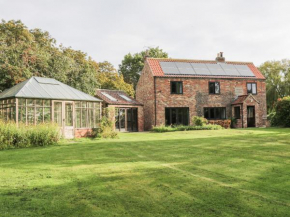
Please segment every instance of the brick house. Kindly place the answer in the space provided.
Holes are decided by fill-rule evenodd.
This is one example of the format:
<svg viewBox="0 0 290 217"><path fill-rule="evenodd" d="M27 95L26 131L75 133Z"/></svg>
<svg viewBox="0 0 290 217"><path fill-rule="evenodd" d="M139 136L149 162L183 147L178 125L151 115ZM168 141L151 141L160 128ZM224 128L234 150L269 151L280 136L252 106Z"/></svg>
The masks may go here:
<svg viewBox="0 0 290 217"><path fill-rule="evenodd" d="M109 116L115 125L114 126L116 131L123 132L129 132L144 131L143 105L135 99L129 96L125 92L118 90L97 89L96 93L96 97L97 97L103 100L102 105L103 108L113 108L109 112Z"/></svg>
<svg viewBox="0 0 290 217"><path fill-rule="evenodd" d="M144 67L137 85L136 92L136 99L144 105L144 129L149 130L152 126L178 124L188 125L192 116L201 116L211 120L224 120L233 117L237 118L237 127L262 127L266 126L266 117L267 113L266 106L266 89L265 78L252 62L238 62L226 61L221 51L214 61L154 58L146 58L144 62Z"/></svg>

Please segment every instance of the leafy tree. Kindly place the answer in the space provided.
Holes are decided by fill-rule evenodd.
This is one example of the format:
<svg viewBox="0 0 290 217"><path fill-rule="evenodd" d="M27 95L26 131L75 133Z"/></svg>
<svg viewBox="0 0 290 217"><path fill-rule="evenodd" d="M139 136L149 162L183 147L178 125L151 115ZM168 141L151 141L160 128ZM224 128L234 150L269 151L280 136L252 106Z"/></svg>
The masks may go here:
<svg viewBox="0 0 290 217"><path fill-rule="evenodd" d="M259 69L261 72L266 78L267 100L267 106L269 110L273 109L278 98L282 98L288 95L290 95L290 71L289 73L290 60L283 59L285 60L277 61L267 61L260 66Z"/></svg>
<svg viewBox="0 0 290 217"><path fill-rule="evenodd" d="M112 64L106 61L102 62L99 62L98 67L99 67L97 75L97 79L99 83L99 88L103 89L107 89L122 90L131 96L134 96L134 90L132 85L125 82L123 76L118 74L117 71Z"/></svg>
<svg viewBox="0 0 290 217"><path fill-rule="evenodd" d="M142 51L139 53L132 54L130 53L124 56L124 58L119 66L119 73L123 75L124 77L125 82L132 84L133 84L134 88L136 87L139 77L140 77L139 72L142 71L144 64L144 59L147 54L149 57L160 58L168 58L168 54L158 47L154 48L149 48L148 50Z"/></svg>
<svg viewBox="0 0 290 217"><path fill-rule="evenodd" d="M0 92L17 84L33 76L37 76L54 78L58 80L83 91L93 95L98 84L97 79L95 75L98 67L96 62L89 58L85 53L61 46L57 46L56 41L48 32L37 29L30 30L20 21L16 21L12 20L7 22L3 20L0 24Z"/></svg>

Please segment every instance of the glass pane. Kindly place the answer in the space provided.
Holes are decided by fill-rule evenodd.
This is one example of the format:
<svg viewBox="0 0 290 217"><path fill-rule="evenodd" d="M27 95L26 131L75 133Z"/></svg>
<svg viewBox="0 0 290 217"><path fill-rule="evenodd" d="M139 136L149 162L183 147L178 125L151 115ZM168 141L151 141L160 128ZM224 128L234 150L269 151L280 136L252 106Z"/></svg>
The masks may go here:
<svg viewBox="0 0 290 217"><path fill-rule="evenodd" d="M94 116L95 114L95 118L94 121L95 119L94 127L97 128L99 127L100 123L100 114L101 116L100 111L100 103L95 103L94 108L95 106L95 112Z"/></svg>
<svg viewBox="0 0 290 217"><path fill-rule="evenodd" d="M32 99L27 99L27 106L34 106L34 100Z"/></svg>
<svg viewBox="0 0 290 217"><path fill-rule="evenodd" d="M37 107L43 107L43 101L38 99L34 101L36 102L35 103Z"/></svg>
<svg viewBox="0 0 290 217"><path fill-rule="evenodd" d="M81 106L81 102L75 102L75 106L76 108L80 108Z"/></svg>
<svg viewBox="0 0 290 217"><path fill-rule="evenodd" d="M252 87L251 83L247 83L247 91L248 93L252 93Z"/></svg>
<svg viewBox="0 0 290 217"><path fill-rule="evenodd" d="M74 111L76 111L76 128L81 128L81 110L82 109L78 108Z"/></svg>
<svg viewBox="0 0 290 217"><path fill-rule="evenodd" d="M220 93L220 86L218 82L215 82L215 93L218 94Z"/></svg>
<svg viewBox="0 0 290 217"><path fill-rule="evenodd" d="M84 128L86 127L87 113L87 109L86 108L82 108L81 115L82 115L81 120L81 127Z"/></svg>
<svg viewBox="0 0 290 217"><path fill-rule="evenodd" d="M215 118L217 119L221 119L221 108L215 108Z"/></svg>
<svg viewBox="0 0 290 217"><path fill-rule="evenodd" d="M165 108L165 121L166 125L170 125L171 124L170 117L170 109L169 108Z"/></svg>
<svg viewBox="0 0 290 217"><path fill-rule="evenodd" d="M214 119L215 117L215 109L213 108L209 108L209 117L210 119Z"/></svg>
<svg viewBox="0 0 290 217"><path fill-rule="evenodd" d="M118 129L119 131L119 110L117 107L115 110L115 129Z"/></svg>
<svg viewBox="0 0 290 217"><path fill-rule="evenodd" d="M43 100L43 102L45 107L50 107L51 105L51 101L49 100Z"/></svg>
<svg viewBox="0 0 290 217"><path fill-rule="evenodd" d="M62 126L62 103L60 102L55 102L54 105L54 122L58 124L61 128Z"/></svg>
<svg viewBox="0 0 290 217"><path fill-rule="evenodd" d="M88 126L89 128L93 128L93 121L94 117L93 113L93 109L88 109Z"/></svg>
<svg viewBox="0 0 290 217"><path fill-rule="evenodd" d="M27 107L27 123L33 125L34 125L35 114L34 113L34 107Z"/></svg>
<svg viewBox="0 0 290 217"><path fill-rule="evenodd" d="M177 114L175 113L177 113L176 110L177 109L171 109L171 124L173 124L173 125L177 123Z"/></svg>
<svg viewBox="0 0 290 217"><path fill-rule="evenodd" d="M88 108L93 108L93 103L92 102L88 102L88 104L87 102Z"/></svg>
<svg viewBox="0 0 290 217"><path fill-rule="evenodd" d="M180 94L182 93L182 82L177 82L177 93Z"/></svg>
<svg viewBox="0 0 290 217"><path fill-rule="evenodd" d="M208 120L209 116L209 109L208 108L204 108L204 118L207 118Z"/></svg>
<svg viewBox="0 0 290 217"><path fill-rule="evenodd" d="M36 110L36 123L38 124L39 123L43 123L43 108L41 107L37 107Z"/></svg>
<svg viewBox="0 0 290 217"><path fill-rule="evenodd" d="M66 103L65 106L65 126L73 126L73 107L72 103Z"/></svg>
<svg viewBox="0 0 290 217"><path fill-rule="evenodd" d="M125 109L120 109L120 114L119 112L120 116L120 122L121 128L125 128Z"/></svg>
<svg viewBox="0 0 290 217"><path fill-rule="evenodd" d="M26 99L19 98L18 101L18 105L21 106L25 106L26 104Z"/></svg>
<svg viewBox="0 0 290 217"><path fill-rule="evenodd" d="M257 94L257 92L256 83L253 83L252 86L252 94Z"/></svg>
<svg viewBox="0 0 290 217"><path fill-rule="evenodd" d="M80 103L82 104L82 108L87 108L87 103L85 102Z"/></svg>
<svg viewBox="0 0 290 217"><path fill-rule="evenodd" d="M176 93L177 92L176 83L177 82L172 82L171 85L171 93Z"/></svg>
<svg viewBox="0 0 290 217"><path fill-rule="evenodd" d="M221 119L226 119L226 108L221 108Z"/></svg>
<svg viewBox="0 0 290 217"><path fill-rule="evenodd" d="M214 94L215 92L215 83L211 82L209 84L209 92L210 94Z"/></svg>
<svg viewBox="0 0 290 217"><path fill-rule="evenodd" d="M49 107L44 107L44 122L51 122L51 108Z"/></svg>

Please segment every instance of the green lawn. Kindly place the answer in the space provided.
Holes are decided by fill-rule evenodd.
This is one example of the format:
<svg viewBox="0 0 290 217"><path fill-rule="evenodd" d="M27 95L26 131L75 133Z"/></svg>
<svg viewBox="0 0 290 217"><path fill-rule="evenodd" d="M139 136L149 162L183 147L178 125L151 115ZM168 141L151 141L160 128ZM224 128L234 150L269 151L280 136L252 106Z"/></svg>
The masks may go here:
<svg viewBox="0 0 290 217"><path fill-rule="evenodd" d="M75 141L67 142L54 146L0 151L0 216L58 216L62 217L77 216L167 216L262 216L279 216L283 217L290 216L290 129L278 129L270 128L266 129L199 131L195 131L164 133L126 133L120 134L120 139L110 140L92 140L86 139Z"/></svg>

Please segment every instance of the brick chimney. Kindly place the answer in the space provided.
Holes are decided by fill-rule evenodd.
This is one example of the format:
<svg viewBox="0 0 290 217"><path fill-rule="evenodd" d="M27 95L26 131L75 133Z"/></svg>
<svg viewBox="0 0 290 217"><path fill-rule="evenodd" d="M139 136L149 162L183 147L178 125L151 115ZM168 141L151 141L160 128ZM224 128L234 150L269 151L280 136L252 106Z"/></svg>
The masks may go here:
<svg viewBox="0 0 290 217"><path fill-rule="evenodd" d="M223 52L219 52L218 54L217 52L217 56L215 60L218 62L220 62L224 63L225 61L225 57L223 57Z"/></svg>

